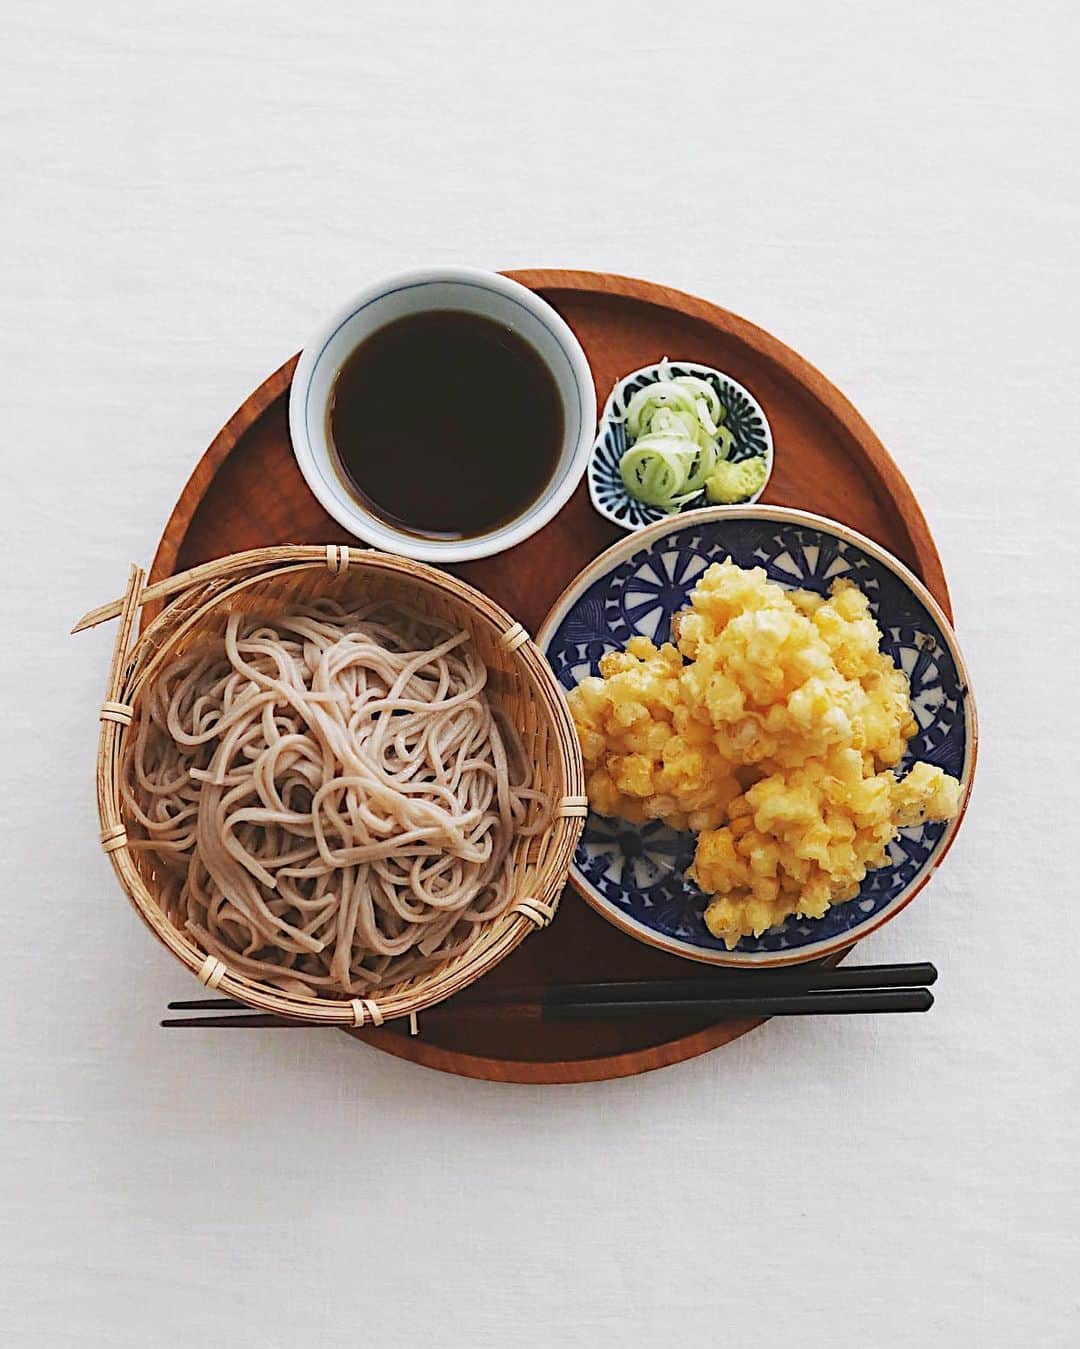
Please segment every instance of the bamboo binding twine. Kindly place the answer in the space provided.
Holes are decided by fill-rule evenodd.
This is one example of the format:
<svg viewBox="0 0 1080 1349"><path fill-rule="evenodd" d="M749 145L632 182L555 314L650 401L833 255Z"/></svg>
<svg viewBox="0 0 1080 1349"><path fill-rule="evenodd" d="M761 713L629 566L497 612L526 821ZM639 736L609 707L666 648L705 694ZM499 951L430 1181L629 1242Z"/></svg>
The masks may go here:
<svg viewBox="0 0 1080 1349"><path fill-rule="evenodd" d="M119 616L119 629L100 717L97 788L101 843L125 891L142 920L205 986L259 1010L329 1025L376 1027L393 1018L408 1018L415 1029L417 1013L471 984L554 916L587 811L581 756L572 720L557 681L525 629L490 599L453 576L408 559L334 544L285 546L247 551L208 563L147 588L142 570L133 567L125 596L84 616L74 632ZM393 600L469 629L475 649L489 668L489 692L520 733L528 762L534 766L533 784L553 801L552 823L544 834L515 841L507 861L513 876L513 896L502 914L479 927L469 949L438 966L365 998L300 998L228 969L228 963L208 954L169 921L158 902L151 862L128 848L120 794L120 766L126 737L138 718L140 695L167 662L221 622L223 613L239 609L271 610L325 595L341 600ZM132 645L136 619L143 605L167 602Z"/></svg>

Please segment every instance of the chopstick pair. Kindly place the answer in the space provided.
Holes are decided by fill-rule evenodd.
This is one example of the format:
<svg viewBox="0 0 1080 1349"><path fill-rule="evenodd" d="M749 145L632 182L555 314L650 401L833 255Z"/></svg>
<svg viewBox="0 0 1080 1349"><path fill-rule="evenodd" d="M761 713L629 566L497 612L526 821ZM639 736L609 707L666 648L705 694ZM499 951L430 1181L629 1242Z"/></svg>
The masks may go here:
<svg viewBox="0 0 1080 1349"><path fill-rule="evenodd" d="M935 1001L928 986L937 980L937 969L925 963L855 966L808 970L727 971L712 976L669 979L573 983L483 992L470 990L423 1012L424 1020L508 1019L549 1022L628 1019L644 1016L700 1016L715 1020L786 1016L916 1012L928 1011ZM162 1027L263 1028L313 1028L317 1023L255 1012L230 998L170 1001L169 1011L212 1013L208 1016L187 1016L162 1019Z"/></svg>

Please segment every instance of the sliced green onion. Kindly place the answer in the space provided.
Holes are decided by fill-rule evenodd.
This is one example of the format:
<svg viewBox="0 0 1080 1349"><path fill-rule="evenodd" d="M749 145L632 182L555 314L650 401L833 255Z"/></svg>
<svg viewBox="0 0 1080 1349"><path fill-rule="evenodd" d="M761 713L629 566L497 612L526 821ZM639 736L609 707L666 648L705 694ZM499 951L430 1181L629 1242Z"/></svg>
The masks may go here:
<svg viewBox="0 0 1080 1349"><path fill-rule="evenodd" d="M721 461L728 459L735 438L723 423L728 413L710 382L690 375L672 376L666 359L660 366L661 377L632 395L621 418L625 423L629 446L620 461L620 472L627 491L637 499L671 514L705 490L706 482Z"/></svg>
<svg viewBox="0 0 1080 1349"><path fill-rule="evenodd" d="M689 460L697 454L693 443L681 438L656 435L643 437L620 460L620 472L627 490L640 501L664 509L669 509L674 499L684 492Z"/></svg>
<svg viewBox="0 0 1080 1349"><path fill-rule="evenodd" d="M685 493L695 494L703 490L705 486L705 481L715 468L719 457L715 445L711 444L706 447L700 447L681 490Z"/></svg>
<svg viewBox="0 0 1080 1349"><path fill-rule="evenodd" d="M700 432L700 424L695 413L666 406L661 406L652 414L648 430L648 434L671 434L696 440Z"/></svg>
<svg viewBox="0 0 1080 1349"><path fill-rule="evenodd" d="M624 414L628 433L633 439L648 431L654 413L661 407L666 405L696 415L695 399L691 393L673 381L657 381L636 392L631 399Z"/></svg>
<svg viewBox="0 0 1080 1349"><path fill-rule="evenodd" d="M705 401L712 420L717 423L723 420L726 412L714 387L707 381L695 376L685 375L675 377L673 382L689 390Z"/></svg>

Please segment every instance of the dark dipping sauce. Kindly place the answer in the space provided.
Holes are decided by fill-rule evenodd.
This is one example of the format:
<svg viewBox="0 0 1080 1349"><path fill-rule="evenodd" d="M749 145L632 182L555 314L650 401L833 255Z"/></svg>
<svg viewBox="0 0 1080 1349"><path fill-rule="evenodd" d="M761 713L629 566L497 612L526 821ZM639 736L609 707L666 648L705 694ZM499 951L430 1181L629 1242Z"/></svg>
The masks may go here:
<svg viewBox="0 0 1080 1349"><path fill-rule="evenodd" d="M485 317L460 311L431 311L396 320L371 335L344 361L331 391L327 426L340 474L353 495L366 507L394 527L419 535L456 539L485 534L522 514L543 492L554 476L564 436L562 404L554 376L534 348L511 330Z"/></svg>

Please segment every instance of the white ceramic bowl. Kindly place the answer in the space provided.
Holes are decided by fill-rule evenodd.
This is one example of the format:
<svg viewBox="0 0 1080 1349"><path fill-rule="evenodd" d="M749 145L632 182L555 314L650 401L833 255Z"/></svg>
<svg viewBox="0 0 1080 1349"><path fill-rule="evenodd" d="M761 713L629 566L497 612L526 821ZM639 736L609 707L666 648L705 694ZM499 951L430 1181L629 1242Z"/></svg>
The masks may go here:
<svg viewBox="0 0 1080 1349"><path fill-rule="evenodd" d="M596 423L595 391L590 368L579 342L560 315L532 291L501 275L471 268L447 267L410 271L372 284L341 309L302 351L292 382L288 412L293 451L306 482L323 507L347 530L379 549L439 564L489 556L522 542L551 520L571 496L586 468ZM335 470L328 436L327 411L334 380L346 358L371 334L399 318L434 310L459 310L482 315L508 327L530 344L549 367L558 389L564 413L564 435L556 470L545 491L523 514L485 534L462 540L427 539L395 529L352 497ZM507 453L514 453L514 427L507 427Z"/></svg>

